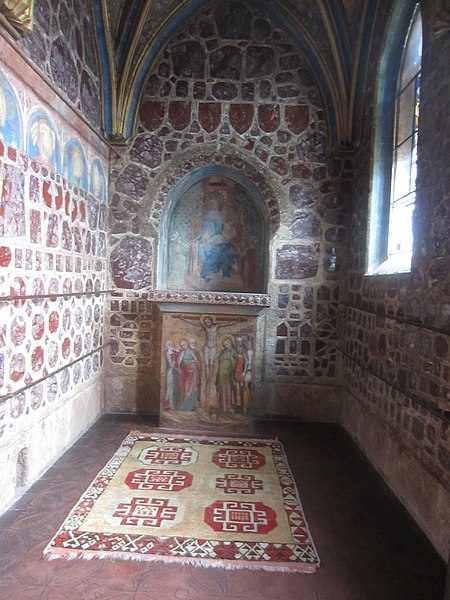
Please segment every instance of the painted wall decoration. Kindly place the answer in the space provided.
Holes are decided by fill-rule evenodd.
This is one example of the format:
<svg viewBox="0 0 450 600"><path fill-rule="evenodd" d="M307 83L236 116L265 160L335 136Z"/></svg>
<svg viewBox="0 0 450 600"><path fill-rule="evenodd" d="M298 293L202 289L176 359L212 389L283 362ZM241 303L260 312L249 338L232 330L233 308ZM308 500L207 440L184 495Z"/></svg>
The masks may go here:
<svg viewBox="0 0 450 600"><path fill-rule="evenodd" d="M0 437L5 424L7 433L19 426L22 418L73 392L79 384L91 382L102 369L103 319L105 296L93 293L106 289L107 271L106 246L106 224L105 209L100 198L87 197L81 188L68 190L61 177L61 141L67 140L65 155L76 154L80 149L83 168L74 161L65 174L73 182L82 182L87 191L90 179L87 164L107 164L108 150L83 122L75 119L67 120L67 106L50 90L46 96L46 104L35 92L40 78L24 64L11 59L11 47L0 39L0 54L4 59L4 71L0 71L0 288L1 296L27 296L27 300L1 303L0 314L0 396L12 395L0 403ZM70 295L74 292L85 294L75 298ZM23 81L29 82L29 88L24 87ZM49 176L49 170L53 171L57 176ZM19 68L20 78L14 70ZM28 386L23 393L19 389Z"/></svg>
<svg viewBox="0 0 450 600"><path fill-rule="evenodd" d="M101 200L77 187L67 185L62 173L60 151L70 139L78 138L86 153L86 165L97 159L108 164L109 149L102 140L64 101L15 50L5 37L0 36L0 297L0 446L2 481L0 497L0 512L8 507L20 493L43 473L73 440L93 422L102 411L102 392L104 360L106 293L108 278L106 248L107 231L106 208ZM39 37L40 42L49 50L48 41ZM74 28L71 21L69 29L73 34Z"/></svg>
<svg viewBox="0 0 450 600"><path fill-rule="evenodd" d="M228 177L218 176L206 177L194 184L181 194L172 211L168 228L167 275L167 289L264 292L264 223L255 199L248 190Z"/></svg>
<svg viewBox="0 0 450 600"><path fill-rule="evenodd" d="M46 167L60 172L61 165L60 148L58 136L50 118L45 111L37 110L31 117L28 124L27 143L27 151L30 156Z"/></svg>
<svg viewBox="0 0 450 600"><path fill-rule="evenodd" d="M104 168L100 160L98 159L94 159L91 167L90 184L89 191L98 198L104 202L106 201L107 188L106 187L106 178Z"/></svg>
<svg viewBox="0 0 450 600"><path fill-rule="evenodd" d="M6 77L0 72L0 139L20 150L22 149L22 122L16 96L11 85Z"/></svg>
<svg viewBox="0 0 450 600"><path fill-rule="evenodd" d="M88 190L88 171L85 152L80 142L76 139L72 139L66 144L64 156L64 175L69 182L82 189Z"/></svg>
<svg viewBox="0 0 450 600"><path fill-rule="evenodd" d="M251 426L251 393L255 353L255 339L256 317L252 315L229 315L174 313L162 313L160 425L186 429L216 429L230 431L249 431Z"/></svg>

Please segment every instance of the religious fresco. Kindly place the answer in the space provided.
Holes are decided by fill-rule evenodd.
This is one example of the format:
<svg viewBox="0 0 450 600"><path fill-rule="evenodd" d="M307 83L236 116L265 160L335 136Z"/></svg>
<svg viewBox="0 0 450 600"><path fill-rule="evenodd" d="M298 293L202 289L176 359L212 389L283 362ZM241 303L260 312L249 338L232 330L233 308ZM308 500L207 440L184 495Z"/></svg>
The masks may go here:
<svg viewBox="0 0 450 600"><path fill-rule="evenodd" d="M228 177L210 176L201 180L182 193L172 212L168 228L167 273L167 288L171 289L264 292L264 223L255 201L249 191Z"/></svg>
<svg viewBox="0 0 450 600"><path fill-rule="evenodd" d="M107 191L106 186L106 178L104 168L100 160L96 158L92 162L90 178L90 184L89 191L95 196L105 203L106 200L106 195Z"/></svg>
<svg viewBox="0 0 450 600"><path fill-rule="evenodd" d="M42 111L36 111L31 117L28 124L27 143L27 153L33 158L46 167L60 172L61 164L59 141L55 128L46 112Z"/></svg>
<svg viewBox="0 0 450 600"><path fill-rule="evenodd" d="M21 151L22 148L22 122L16 96L11 85L6 77L0 72L0 139L7 143L14 146Z"/></svg>
<svg viewBox="0 0 450 600"><path fill-rule="evenodd" d="M160 425L193 430L199 429L242 432L251 430L251 397L255 350L256 316L231 315L162 313Z"/></svg>
<svg viewBox="0 0 450 600"><path fill-rule="evenodd" d="M64 156L64 177L71 183L77 187L88 190L88 172L85 152L78 139L72 139L66 144Z"/></svg>

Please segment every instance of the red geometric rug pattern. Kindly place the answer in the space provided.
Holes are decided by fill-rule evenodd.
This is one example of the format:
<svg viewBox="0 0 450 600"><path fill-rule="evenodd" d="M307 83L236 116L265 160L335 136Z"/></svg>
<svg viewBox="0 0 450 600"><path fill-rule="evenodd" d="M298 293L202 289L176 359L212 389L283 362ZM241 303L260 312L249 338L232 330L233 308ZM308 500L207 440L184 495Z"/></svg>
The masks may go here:
<svg viewBox="0 0 450 600"><path fill-rule="evenodd" d="M46 558L95 558L179 561L228 568L254 568L312 573L319 567L319 559L306 523L295 482L290 471L282 445L278 440L230 439L190 435L150 434L132 431L112 458L97 476L71 512L43 553Z"/></svg>

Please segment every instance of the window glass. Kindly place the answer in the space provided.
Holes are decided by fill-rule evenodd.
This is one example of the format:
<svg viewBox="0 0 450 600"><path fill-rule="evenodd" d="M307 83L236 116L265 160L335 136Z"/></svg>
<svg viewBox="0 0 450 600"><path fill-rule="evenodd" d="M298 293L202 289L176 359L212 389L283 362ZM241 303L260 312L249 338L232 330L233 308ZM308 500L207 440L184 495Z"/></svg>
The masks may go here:
<svg viewBox="0 0 450 600"><path fill-rule="evenodd" d="M402 69L400 81L400 87L402 88L406 86L416 74L420 70L422 54L422 23L420 10L416 8L416 12L413 19L404 53Z"/></svg>
<svg viewBox="0 0 450 600"><path fill-rule="evenodd" d="M396 107L396 116L393 155L388 248L388 263L392 256L392 270L406 271L410 269L413 242L412 227L412 220L414 207L417 170L417 139L419 120L420 86L420 75L422 48L422 27L420 11L417 7L409 30L403 53L397 86ZM399 255L403 256L403 262L399 262Z"/></svg>

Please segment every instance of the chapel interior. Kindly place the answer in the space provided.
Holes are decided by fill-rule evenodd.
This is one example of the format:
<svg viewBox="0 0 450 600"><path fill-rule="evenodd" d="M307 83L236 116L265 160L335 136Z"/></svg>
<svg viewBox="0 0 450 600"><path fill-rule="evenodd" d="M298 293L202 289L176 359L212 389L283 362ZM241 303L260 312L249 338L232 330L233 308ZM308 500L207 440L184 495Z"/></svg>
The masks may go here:
<svg viewBox="0 0 450 600"><path fill-rule="evenodd" d="M450 3L446 0L37 0L0 0L0 598L210 599L217 598L368 600L441 600L445 595L450 526ZM285 446L322 564L316 575L237 571L123 561L43 561L41 552L79 497L131 429L155 432L161 426L211 433L278 437ZM237 339L252 362L251 383L242 379L239 407L218 386L205 361L201 398L170 398L166 351L189 343L207 361L205 340L214 345L214 360ZM406 60L415 50L413 74ZM219 243L206 240L214 227Z"/></svg>

